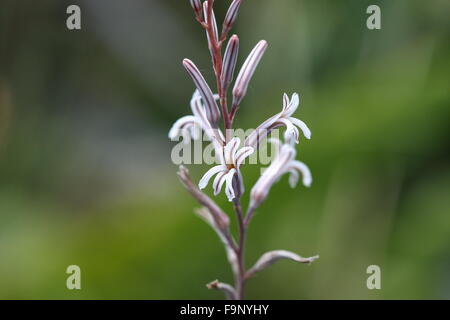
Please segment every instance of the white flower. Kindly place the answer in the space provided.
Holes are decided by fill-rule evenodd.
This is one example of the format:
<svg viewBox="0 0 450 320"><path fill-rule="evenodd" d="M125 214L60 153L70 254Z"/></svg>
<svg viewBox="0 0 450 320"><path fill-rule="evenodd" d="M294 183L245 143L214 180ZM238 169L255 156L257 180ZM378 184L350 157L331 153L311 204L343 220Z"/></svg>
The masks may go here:
<svg viewBox="0 0 450 320"><path fill-rule="evenodd" d="M293 188L297 185L299 178L299 174L301 173L303 178L302 181L305 186L308 187L312 184L312 177L309 168L302 162L295 160L296 152L292 144L288 143L282 145L277 155L270 165L263 173L254 186L251 191L251 207L255 208L261 204L267 196L273 184L279 180L284 173L290 173L289 182L290 186ZM279 140L273 141L279 143Z"/></svg>
<svg viewBox="0 0 450 320"><path fill-rule="evenodd" d="M172 141L181 133L184 143L188 143L191 138L195 140L201 138L201 129L205 132L207 136L215 145L216 149L220 146L223 146L225 140L220 129L212 127L207 117L204 104L202 100L202 96L198 90L195 90L190 103L193 115L184 116L175 122L169 132L169 137ZM214 95L215 100L219 98L218 95Z"/></svg>
<svg viewBox="0 0 450 320"><path fill-rule="evenodd" d="M251 155L255 150L251 147L245 147L239 148L241 142L239 138L235 137L227 143L219 157L221 164L213 167L206 172L199 183L199 188L203 189L207 186L210 179L214 176L216 176L213 182L214 195L219 194L225 182L225 192L230 202L237 196L236 193L243 193L243 188L242 179L240 171L240 167L246 158Z"/></svg>
<svg viewBox="0 0 450 320"><path fill-rule="evenodd" d="M299 140L299 128L307 139L311 139L311 132L304 122L291 116L295 112L299 105L299 95L295 92L290 100L286 93L283 96L283 107L281 112L273 116L264 122L246 138L245 145L248 146L257 147L262 140L274 129L281 126L285 126L286 130L284 136L285 140L289 143L295 141L297 144Z"/></svg>

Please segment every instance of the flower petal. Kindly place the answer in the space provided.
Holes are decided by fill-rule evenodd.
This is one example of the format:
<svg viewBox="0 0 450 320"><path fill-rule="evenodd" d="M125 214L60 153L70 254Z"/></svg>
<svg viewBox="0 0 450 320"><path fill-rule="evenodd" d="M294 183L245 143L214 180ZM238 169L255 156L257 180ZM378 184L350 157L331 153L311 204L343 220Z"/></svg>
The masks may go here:
<svg viewBox="0 0 450 320"><path fill-rule="evenodd" d="M226 181L225 177L227 173L227 171L222 171L220 172L219 172L213 182L213 185L214 195L218 195L220 192L222 188L223 183Z"/></svg>
<svg viewBox="0 0 450 320"><path fill-rule="evenodd" d="M226 164L233 164L234 162L235 154L239 147L241 141L240 140L238 137L234 137L228 142L224 149L224 153Z"/></svg>
<svg viewBox="0 0 450 320"><path fill-rule="evenodd" d="M242 148L236 152L234 164L237 169L239 169L239 168L246 158L252 154L253 154L254 150L254 148L252 147L244 147Z"/></svg>
<svg viewBox="0 0 450 320"><path fill-rule="evenodd" d="M287 94L285 92L283 95L283 109L282 107L283 112L288 108L290 100Z"/></svg>
<svg viewBox="0 0 450 320"><path fill-rule="evenodd" d="M297 109L299 105L299 95L296 93L293 94L288 106L283 110L285 112L283 113L285 117L290 117Z"/></svg>
<svg viewBox="0 0 450 320"><path fill-rule="evenodd" d="M299 133L298 130L289 119L284 118L280 118L278 121L278 122L283 124L286 126L286 130L284 136L284 137L287 142L296 141L294 142L298 143L298 137Z"/></svg>
<svg viewBox="0 0 450 320"><path fill-rule="evenodd" d="M306 164L303 163L303 162L295 160L294 160L290 162L289 167L289 171L293 169L297 170L302 173L303 178L302 181L305 186L308 187L311 185L312 181L312 176L310 171Z"/></svg>
<svg viewBox="0 0 450 320"><path fill-rule="evenodd" d="M236 169L233 168L228 172L224 178L226 180L226 184L225 191L229 201L231 201L235 198L235 194L233 186L233 179L236 172Z"/></svg>
<svg viewBox="0 0 450 320"><path fill-rule="evenodd" d="M191 115L187 115L189 116L184 116L175 122L170 130L168 135L171 140L174 140L181 133L181 129L187 125L190 124L194 123L198 123L198 120L193 116Z"/></svg>
<svg viewBox="0 0 450 320"><path fill-rule="evenodd" d="M207 185L210 179L216 174L222 171L224 171L226 170L226 166L222 165L217 165L208 170L201 179L198 185L200 189L204 189Z"/></svg>
<svg viewBox="0 0 450 320"><path fill-rule="evenodd" d="M295 169L291 169L290 171L289 169L290 176L288 181L291 188L295 188L296 184L297 185L299 177L299 172L296 170Z"/></svg>
<svg viewBox="0 0 450 320"><path fill-rule="evenodd" d="M312 138L311 137L311 132L310 130L304 122L298 119L293 117L289 117L289 119L291 122L302 130L304 136L308 139Z"/></svg>

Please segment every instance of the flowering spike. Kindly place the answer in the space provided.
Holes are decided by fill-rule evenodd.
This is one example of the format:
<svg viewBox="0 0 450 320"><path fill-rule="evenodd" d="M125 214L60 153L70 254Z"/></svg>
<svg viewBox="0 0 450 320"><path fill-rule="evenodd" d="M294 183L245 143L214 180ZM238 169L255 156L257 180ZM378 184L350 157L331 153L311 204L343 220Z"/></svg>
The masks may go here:
<svg viewBox="0 0 450 320"><path fill-rule="evenodd" d="M198 69L192 61L188 59L183 59L183 65L193 80L203 99L205 106L207 117L212 127L217 127L218 123L220 119L220 112L213 94L210 88L206 82L204 78Z"/></svg>
<svg viewBox="0 0 450 320"><path fill-rule="evenodd" d="M233 78L234 73L238 55L239 47L239 39L237 35L233 35L230 39L226 48L223 61L223 68L221 78L221 86L224 93L227 89Z"/></svg>
<svg viewBox="0 0 450 320"><path fill-rule="evenodd" d="M240 6L242 2L242 0L234 0L231 4L229 8L225 17L222 29L222 38L226 37L226 36L233 26L237 18Z"/></svg>
<svg viewBox="0 0 450 320"><path fill-rule="evenodd" d="M268 45L265 40L261 40L253 49L244 63L240 71L233 89L233 106L238 106L242 100L246 93L250 81L255 71L257 66L261 59Z"/></svg>

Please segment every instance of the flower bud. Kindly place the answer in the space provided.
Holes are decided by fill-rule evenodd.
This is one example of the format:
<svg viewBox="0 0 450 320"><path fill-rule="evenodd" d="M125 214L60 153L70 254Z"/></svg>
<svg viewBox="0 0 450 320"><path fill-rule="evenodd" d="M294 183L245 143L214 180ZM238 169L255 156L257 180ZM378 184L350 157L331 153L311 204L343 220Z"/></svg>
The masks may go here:
<svg viewBox="0 0 450 320"><path fill-rule="evenodd" d="M214 10L211 10L211 24L212 22L213 33L214 39L211 39L208 30L206 33L208 42L208 46L212 56L214 56L213 49L214 43L217 43L218 39L218 31L217 24L214 12ZM208 1L205 1L203 4L204 21L209 24L208 13L209 15Z"/></svg>
<svg viewBox="0 0 450 320"><path fill-rule="evenodd" d="M227 35L233 26L237 18L240 6L242 2L242 0L234 0L230 6L225 17L222 29L222 35Z"/></svg>
<svg viewBox="0 0 450 320"><path fill-rule="evenodd" d="M190 0L190 3L193 9L195 14L197 17L201 17L202 7L202 5L201 0Z"/></svg>
<svg viewBox="0 0 450 320"><path fill-rule="evenodd" d="M217 126L220 119L220 112L217 104L213 94L210 88L206 82L204 78L198 69L192 61L188 59L183 59L183 65L192 79L195 85L199 91L202 97L205 106L207 118L213 128Z"/></svg>
<svg viewBox="0 0 450 320"><path fill-rule="evenodd" d="M227 89L233 78L235 68L237 60L239 48L239 39L237 35L233 35L230 39L226 48L223 61L223 66L221 78L221 86L224 93Z"/></svg>
<svg viewBox="0 0 450 320"><path fill-rule="evenodd" d="M233 90L233 105L238 106L242 100L246 93L250 81L255 71L257 66L261 59L268 45L265 40L261 40L253 49L244 63L239 73L235 84Z"/></svg>

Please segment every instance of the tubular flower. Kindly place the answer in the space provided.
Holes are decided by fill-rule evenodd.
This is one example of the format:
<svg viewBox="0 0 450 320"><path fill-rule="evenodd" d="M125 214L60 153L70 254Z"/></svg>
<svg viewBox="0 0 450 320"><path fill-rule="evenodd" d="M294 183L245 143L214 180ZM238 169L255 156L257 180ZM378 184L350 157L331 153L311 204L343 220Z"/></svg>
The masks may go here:
<svg viewBox="0 0 450 320"><path fill-rule="evenodd" d="M274 183L278 181L284 173L290 173L289 182L290 186L293 188L297 185L299 178L299 174L301 173L303 177L302 182L308 188L312 182L312 177L309 168L302 162L295 160L296 152L292 144L287 143L282 145L277 155L270 165L263 173L254 186L251 191L251 202L250 207L256 208L264 201Z"/></svg>
<svg viewBox="0 0 450 320"><path fill-rule="evenodd" d="M290 100L286 93L283 96L283 107L281 112L273 116L264 122L247 137L245 144L247 146L257 147L264 138L274 129L281 126L285 126L286 130L284 136L285 140L290 143L292 142L299 143L299 128L307 139L311 139L311 132L304 122L296 118L292 117L293 114L297 109L299 105L299 95L295 92Z"/></svg>
<svg viewBox="0 0 450 320"><path fill-rule="evenodd" d="M229 201L231 201L242 194L244 190L240 171L240 167L246 158L251 155L255 150L251 147L245 147L239 148L241 142L239 138L235 137L225 145L219 159L221 164L213 167L206 172L199 183L199 188L204 189L208 184L210 180L213 176L216 176L213 182L213 189L215 195L219 194L225 182L225 192Z"/></svg>
<svg viewBox="0 0 450 320"><path fill-rule="evenodd" d="M188 143L191 138L195 140L201 138L201 131L204 131L208 139L214 143L217 149L219 146L223 146L225 140L220 129L212 127L207 117L204 104L202 100L202 96L198 90L195 90L190 103L192 112L192 115L183 116L175 122L170 130L168 135L171 140L174 140L180 133L183 137L183 142ZM214 95L214 99L219 99L218 95Z"/></svg>

